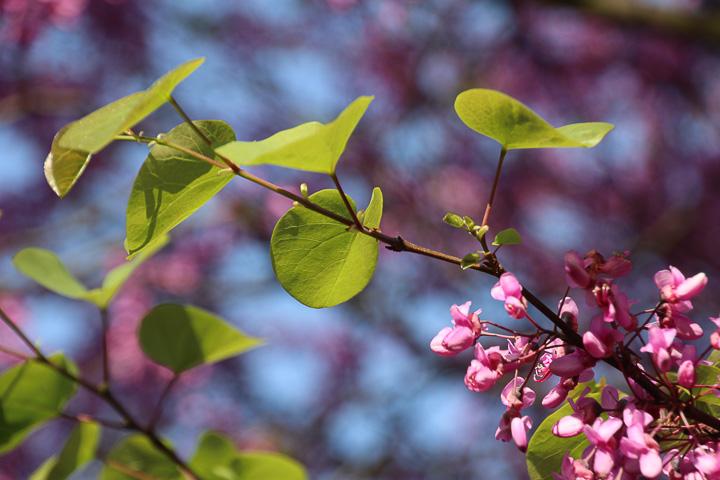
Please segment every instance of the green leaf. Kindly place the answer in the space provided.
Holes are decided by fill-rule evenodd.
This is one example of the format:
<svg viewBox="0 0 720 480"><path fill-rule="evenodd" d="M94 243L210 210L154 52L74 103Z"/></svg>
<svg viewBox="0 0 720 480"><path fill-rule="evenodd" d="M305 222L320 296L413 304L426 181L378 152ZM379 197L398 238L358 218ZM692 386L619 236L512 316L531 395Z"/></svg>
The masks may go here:
<svg viewBox="0 0 720 480"><path fill-rule="evenodd" d="M100 437L101 429L99 425L91 422L87 423L84 422L77 425L72 432L59 455L51 457L37 470L31 475L30 480L65 480L72 474L94 459L99 441Z"/></svg>
<svg viewBox="0 0 720 480"><path fill-rule="evenodd" d="M159 237L164 235L190 216L221 190L234 176L230 170L222 170L182 152L163 145L156 145L151 151L135 179L128 203L126 217L126 248L131 258ZM166 141L191 149L211 158L214 157L214 152L188 124L184 123L172 129L165 137ZM214 147L222 145L235 139L235 134L227 123L217 120L193 122L211 141Z"/></svg>
<svg viewBox="0 0 720 480"><path fill-rule="evenodd" d="M140 344L146 355L156 362L167 367L177 374L199 365L214 363L244 352L263 343L259 339L248 336L220 318L206 311L196 307L173 304L162 304L152 309L143 319L139 331Z"/></svg>
<svg viewBox="0 0 720 480"><path fill-rule="evenodd" d="M476 252L467 254L463 257L460 265L462 270L465 270L476 264L480 259L480 254Z"/></svg>
<svg viewBox="0 0 720 480"><path fill-rule="evenodd" d="M698 365L695 367L696 379L696 384L714 385L718 384L720 375L720 369L714 366ZM711 393L697 398L696 404L700 409L717 417L720 416L720 398ZM702 392L707 392L706 388L692 389L694 396Z"/></svg>
<svg viewBox="0 0 720 480"><path fill-rule="evenodd" d="M276 224L271 239L271 252L273 267L279 282L293 297L305 305L315 308L329 307L345 302L364 289L372 277L378 257L378 241L347 226L301 206L296 206L289 210ZM310 200L327 209L347 218L348 212L337 190L322 190L310 196ZM365 216L366 226L379 224L380 214L377 210L382 207L380 193L377 189ZM354 209L354 201L349 200Z"/></svg>
<svg viewBox="0 0 720 480"><path fill-rule="evenodd" d="M510 245L516 245L521 243L521 238L518 232L513 228L509 228L498 232L492 244L493 246Z"/></svg>
<svg viewBox="0 0 720 480"><path fill-rule="evenodd" d="M383 195L381 189L378 187L374 187L370 201L364 215L363 226L369 229L376 229L380 227L383 210Z"/></svg>
<svg viewBox="0 0 720 480"><path fill-rule="evenodd" d="M552 432L552 427L563 417L575 413L571 406L567 402L544 419L533 434L528 445L526 460L529 475L532 480L539 480L552 479L552 473L559 473L560 471L563 457L568 454L577 459L581 456L583 451L589 444L586 436L582 433L574 437L562 438L555 436ZM594 384L590 384L593 393L589 393L586 397L600 399L601 393L596 388ZM576 398L587 385L581 385L582 389L577 388L571 392L570 398Z"/></svg>
<svg viewBox="0 0 720 480"><path fill-rule="evenodd" d="M263 140L251 142L236 141L217 149L218 153L227 157L240 166L267 164L307 171L330 174L335 172L336 165L345 148L350 137L374 97L364 96L356 99L332 121L326 124L315 122L304 123L293 128L281 131Z"/></svg>
<svg viewBox="0 0 720 480"><path fill-rule="evenodd" d="M90 161L91 155L98 152L113 141L114 137L137 124L168 101L175 87L204 62L202 57L182 64L159 79L146 90L134 93L115 101L64 127L56 134L52 144L51 150L46 159L44 167L47 182L60 197L64 197L71 189Z"/></svg>
<svg viewBox="0 0 720 480"><path fill-rule="evenodd" d="M466 228L463 218L459 215L449 212L444 215L443 220L445 223L455 228Z"/></svg>
<svg viewBox="0 0 720 480"><path fill-rule="evenodd" d="M86 287L73 276L58 257L52 252L44 249L31 247L22 250L13 257L13 264L18 271L50 290L63 296L75 299L84 299L89 293Z"/></svg>
<svg viewBox="0 0 720 480"><path fill-rule="evenodd" d="M33 247L22 250L13 258L13 263L18 271L50 290L66 297L90 302L102 309L106 308L112 299L137 268L161 248L166 245L169 240L167 236L157 237L151 248L147 248L138 257L117 267L109 272L104 279L102 287L89 290L69 272L67 268L55 254L48 250Z"/></svg>
<svg viewBox="0 0 720 480"><path fill-rule="evenodd" d="M230 439L216 432L205 432L201 438L197 450L190 463L191 467L206 480L304 480L308 478L304 469L299 463L288 457L278 453L270 452L238 452Z"/></svg>
<svg viewBox="0 0 720 480"><path fill-rule="evenodd" d="M125 438L112 448L105 461L105 465L100 476L100 480L136 480L140 478L150 478L154 480L184 480L183 476L176 465L163 453L158 450L144 435L136 434Z"/></svg>
<svg viewBox="0 0 720 480"><path fill-rule="evenodd" d="M49 366L34 360L30 360L4 371L0 377L0 446L0 452L5 452L14 448L35 428L58 415L76 391L75 383ZM58 354L51 357L51 361L73 372L75 367L63 356Z"/></svg>
<svg viewBox="0 0 720 480"><path fill-rule="evenodd" d="M588 148L596 146L614 126L610 123L598 122L572 124L555 128L522 103L501 92L487 89L470 89L459 94L455 102L455 110L463 122L470 128L499 142L505 150L539 148L559 148L582 147Z"/></svg>

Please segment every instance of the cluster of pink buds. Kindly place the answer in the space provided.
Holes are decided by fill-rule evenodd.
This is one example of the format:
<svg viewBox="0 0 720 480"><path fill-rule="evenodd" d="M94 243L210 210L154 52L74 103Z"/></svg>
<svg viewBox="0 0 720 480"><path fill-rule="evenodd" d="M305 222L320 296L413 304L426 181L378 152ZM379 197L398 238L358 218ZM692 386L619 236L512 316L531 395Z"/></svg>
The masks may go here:
<svg viewBox="0 0 720 480"><path fill-rule="evenodd" d="M556 325L544 329L532 317L521 285L513 274L505 272L491 290L492 298L503 302L509 317L528 322L535 330L524 332L479 318L480 310L470 313L470 302L450 308L454 326L443 328L431 342L431 349L439 355L455 355L474 346L474 354L466 373L465 384L471 391L482 392L491 389L505 376L511 378L500 394L505 410L495 436L500 441L513 441L522 452L528 448L528 434L533 422L523 411L534 403L536 394L531 387L531 379L538 383L557 376L557 382L541 400L545 408L556 408L567 403L572 410L552 426L552 433L560 438L576 437L584 439L585 449L576 459L566 454L556 479L612 479L625 480L666 477L675 480L720 480L720 423L702 405L720 405L720 380L716 375L708 380L708 367L714 364L706 357L714 350L720 350L720 318L710 318L712 327L707 348L700 350L697 342L705 333L703 327L687 316L693 308L692 299L704 289L708 279L702 272L687 278L675 267L659 271L654 278L659 293L657 306L631 311L632 303L615 281L632 269L627 253L613 255L607 260L595 250L583 256L571 251L565 255L565 273L569 287L583 290L589 309L596 312L581 323L577 304L566 294L558 306L558 315L549 319ZM611 386L596 387L594 366L605 361L622 373L627 385L626 394ZM481 344L482 337L503 339L507 346Z"/></svg>

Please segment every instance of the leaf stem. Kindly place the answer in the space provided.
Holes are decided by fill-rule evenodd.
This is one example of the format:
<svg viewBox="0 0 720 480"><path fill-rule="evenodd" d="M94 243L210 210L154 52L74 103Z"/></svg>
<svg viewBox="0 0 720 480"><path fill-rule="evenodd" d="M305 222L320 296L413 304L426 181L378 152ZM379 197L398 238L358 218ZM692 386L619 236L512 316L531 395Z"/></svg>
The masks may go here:
<svg viewBox="0 0 720 480"><path fill-rule="evenodd" d="M505 147L502 147L498 161L496 170L492 186L490 195L487 203L481 226L487 225L491 212L501 173L505 157L506 157L507 151Z"/></svg>
<svg viewBox="0 0 720 480"><path fill-rule="evenodd" d="M100 310L102 330L102 355L103 377L103 383L106 388L110 387L111 378L110 369L110 364L108 343L109 325L109 314L107 308L101 308Z"/></svg>
<svg viewBox="0 0 720 480"><path fill-rule="evenodd" d="M162 410L165 402L174 386L180 378L180 374L174 373L172 377L166 385L161 394L150 418L148 429L153 430L161 418L162 414Z"/></svg>
<svg viewBox="0 0 720 480"><path fill-rule="evenodd" d="M206 142L208 146L212 147L212 141L208 138L206 134L199 129L193 122L192 120L182 108L178 103L173 96L170 95L169 102L176 111L184 121L186 123Z"/></svg>
<svg viewBox="0 0 720 480"><path fill-rule="evenodd" d="M355 211L352 207L347 196L344 191L342 187L336 174L332 173L330 175L346 207L358 230L363 231L364 227L359 220Z"/></svg>

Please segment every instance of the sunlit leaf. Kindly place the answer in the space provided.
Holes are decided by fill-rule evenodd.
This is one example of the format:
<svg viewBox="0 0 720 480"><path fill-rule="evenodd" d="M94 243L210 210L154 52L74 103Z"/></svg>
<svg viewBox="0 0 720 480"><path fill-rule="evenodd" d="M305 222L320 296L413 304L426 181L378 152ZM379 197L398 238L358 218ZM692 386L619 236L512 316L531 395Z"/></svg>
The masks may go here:
<svg viewBox="0 0 720 480"><path fill-rule="evenodd" d="M196 452L191 461L191 467L206 480L304 480L308 478L303 467L296 461L284 455L278 453L253 451L249 452L241 452L237 450L231 440L221 434L213 432L205 432L201 438Z"/></svg>
<svg viewBox="0 0 720 480"><path fill-rule="evenodd" d="M39 248L32 247L21 250L14 256L13 263L16 269L41 285L54 292L69 298L80 299L86 298L89 292L85 286L71 274L59 258L53 252Z"/></svg>
<svg viewBox="0 0 720 480"><path fill-rule="evenodd" d="M40 362L30 360L9 369L0 375L0 441L0 453L13 449L36 427L58 415L66 404L74 394L76 389L75 383L51 367ZM74 366L60 354L52 356L50 360L70 371L74 371Z"/></svg>
<svg viewBox="0 0 720 480"><path fill-rule="evenodd" d="M185 63L172 70L159 79L146 90L134 93L113 102L62 128L56 135L44 165L46 180L51 187L61 198L68 193L87 166L92 154L96 153L112 142L115 136L134 126L169 100L171 94L175 87L203 63L203 57Z"/></svg>
<svg viewBox="0 0 720 480"><path fill-rule="evenodd" d="M64 480L94 459L100 438L101 429L98 424L90 422L83 422L76 426L69 437L59 455L51 457L37 470L31 475L30 480Z"/></svg>
<svg viewBox="0 0 720 480"><path fill-rule="evenodd" d="M180 373L199 365L213 363L242 353L262 343L259 339L247 335L215 315L196 307L173 304L163 304L152 309L143 319L139 331L140 344L144 352L154 361L169 368L175 372Z"/></svg>
<svg viewBox="0 0 720 480"><path fill-rule="evenodd" d="M274 270L279 282L292 296L305 305L316 308L328 307L345 302L363 290L373 276L378 256L378 244L377 240L302 206L296 206L287 212L276 224L271 240L271 253ZM322 190L310 196L310 200L325 208L345 217L349 215L339 193L335 190ZM378 188L365 215L365 226L379 225L382 205L381 193ZM353 209L355 203L350 199Z"/></svg>
<svg viewBox="0 0 720 480"><path fill-rule="evenodd" d="M105 459L105 466L100 475L100 480L135 480L147 478L154 480L184 480L184 476L180 472L177 466L165 454L160 451L143 435L137 434L125 438L116 444Z"/></svg>
<svg viewBox="0 0 720 480"><path fill-rule="evenodd" d="M492 245L496 246L507 245L516 245L522 242L521 238L518 232L513 228L508 228L497 233L493 242L492 241Z"/></svg>
<svg viewBox="0 0 720 480"><path fill-rule="evenodd" d="M363 96L358 98L352 103L332 121L326 124L315 122L305 123L290 129L281 131L263 140L252 142L236 141L217 149L218 153L227 157L240 166L268 164L314 172L331 174L335 172L336 165L345 148L350 137L374 97Z"/></svg>
<svg viewBox="0 0 720 480"><path fill-rule="evenodd" d="M128 203L126 217L126 239L125 246L131 257L171 230L195 212L223 188L234 177L232 172L220 169L180 151L163 145L156 145L151 151L135 179ZM188 124L184 123L172 129L165 137L166 141L191 149L212 158L215 153ZM227 123L217 120L193 122L209 138L214 146L222 145L235 139L235 134Z"/></svg>
<svg viewBox="0 0 720 480"><path fill-rule="evenodd" d="M112 299L137 268L168 242L168 236L157 237L151 248L147 248L138 257L117 267L109 272L106 276L101 287L89 290L78 280L72 275L56 254L48 250L33 247L22 250L13 258L13 262L18 271L50 290L66 297L86 301L92 303L100 308L106 308Z"/></svg>
<svg viewBox="0 0 720 480"><path fill-rule="evenodd" d="M557 128L551 125L525 105L502 92L486 89L470 89L459 94L455 102L455 110L463 122L470 128L497 141L507 150L519 149L544 148L595 147L614 126L610 123L596 122L572 124Z"/></svg>

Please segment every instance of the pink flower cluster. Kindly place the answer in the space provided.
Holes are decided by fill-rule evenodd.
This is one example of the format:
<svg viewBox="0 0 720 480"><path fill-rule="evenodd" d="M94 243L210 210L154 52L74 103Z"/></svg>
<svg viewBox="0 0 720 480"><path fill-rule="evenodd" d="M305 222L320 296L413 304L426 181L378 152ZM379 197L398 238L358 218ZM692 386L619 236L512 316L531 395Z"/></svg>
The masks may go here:
<svg viewBox="0 0 720 480"><path fill-rule="evenodd" d="M528 448L528 434L533 422L523 411L533 405L536 395L530 385L531 376L537 384L555 375L557 382L540 401L545 408L556 408L568 402L571 412L552 425L552 434L562 438L583 436L587 448L576 458L566 455L555 479L653 479L665 474L668 478L689 480L720 479L720 432L696 420L688 420L685 411L688 406L720 397L720 379L703 377L706 384L697 382L699 369L712 364L706 357L714 349L720 350L720 318L710 318L713 327L707 348L699 353L696 341L704 335L704 328L686 315L693 309L692 301L707 285L707 277L702 272L687 278L675 267L659 271L654 278L659 293L656 307L631 311L632 303L615 281L632 269L626 253L614 255L607 260L595 250L583 256L571 251L565 255L565 273L569 287L583 289L588 306L598 313L580 323L578 305L567 294L560 302L553 329L541 327L532 317L521 285L512 273L503 273L491 291L492 298L503 302L509 317L528 322L535 330L526 332L480 319L481 310L470 313L470 302L450 307L453 325L442 329L431 342L431 349L440 356L455 355L474 346L474 356L466 372L465 383L469 390L479 392L490 390L505 376L512 377L502 390L501 401L506 408L495 435L499 441L513 441L522 452ZM623 393L611 386L598 387L593 383L595 366L604 360L623 373L629 393ZM481 337L502 339L507 346L481 344ZM629 364L630 376L621 366ZM566 326L577 333L573 338ZM587 325L583 332L578 325Z"/></svg>

